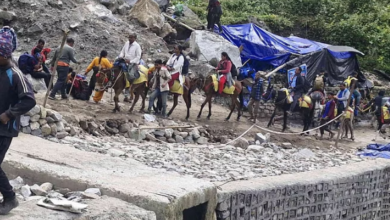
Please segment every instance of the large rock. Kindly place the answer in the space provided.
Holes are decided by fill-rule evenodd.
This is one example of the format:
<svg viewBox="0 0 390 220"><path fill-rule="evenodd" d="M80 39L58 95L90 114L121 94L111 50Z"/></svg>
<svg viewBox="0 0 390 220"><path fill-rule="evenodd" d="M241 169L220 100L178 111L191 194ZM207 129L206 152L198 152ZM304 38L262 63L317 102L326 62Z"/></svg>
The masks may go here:
<svg viewBox="0 0 390 220"><path fill-rule="evenodd" d="M163 38L168 36L169 35L173 37L174 39L177 35L177 33L176 29L175 29L168 23L164 23L159 32L159 36Z"/></svg>
<svg viewBox="0 0 390 220"><path fill-rule="evenodd" d="M33 87L33 90L39 93L47 91L47 90L46 83L45 85L44 79L36 79L30 76L32 75L29 74L27 74L25 75L27 79Z"/></svg>
<svg viewBox="0 0 390 220"><path fill-rule="evenodd" d="M30 116L24 115L23 114L20 118L20 124L22 127L26 127L27 126L31 123L29 123L30 119Z"/></svg>
<svg viewBox="0 0 390 220"><path fill-rule="evenodd" d="M14 12L6 10L7 9L2 9L4 10L0 10L0 19L3 20L11 21L15 19L16 19L16 14Z"/></svg>
<svg viewBox="0 0 390 220"><path fill-rule="evenodd" d="M239 138L238 140L234 141L234 144L232 144L236 147L242 148L243 149L247 149L249 145L249 142L244 138Z"/></svg>
<svg viewBox="0 0 390 220"><path fill-rule="evenodd" d="M204 29L204 26L202 22L198 16L192 10L186 6L184 6L183 9L183 16L177 19L181 22L194 29Z"/></svg>
<svg viewBox="0 0 390 220"><path fill-rule="evenodd" d="M26 114L31 117L32 116L36 115L40 113L40 106L38 105L36 105Z"/></svg>
<svg viewBox="0 0 390 220"><path fill-rule="evenodd" d="M37 184L33 184L35 185L31 186L31 188L30 188L33 193L38 196L46 196L47 194L47 192L38 185Z"/></svg>
<svg viewBox="0 0 390 220"><path fill-rule="evenodd" d="M164 18L161 14L159 6L155 1L151 0L138 0L137 2L130 11L130 16L133 18L137 19L140 23L148 28L155 33L159 35L160 31L164 24Z"/></svg>
<svg viewBox="0 0 390 220"><path fill-rule="evenodd" d="M221 36L211 32L203 31L193 31L190 38L190 43L191 51L192 55L196 56L198 60L207 62L214 58L220 60L222 52L226 52L229 56L236 67L241 67L242 65L239 48L228 41Z"/></svg>
<svg viewBox="0 0 390 220"><path fill-rule="evenodd" d="M214 69L215 71L215 67L212 66L208 63L204 61L193 61L191 60L190 64L189 69L191 73L194 77L197 77L201 75L205 77L209 75Z"/></svg>
<svg viewBox="0 0 390 220"><path fill-rule="evenodd" d="M112 11L111 11L104 6L99 4L89 4L85 7L89 8L87 9L94 14L99 18L106 21L113 23L117 23L118 21L118 20L112 13Z"/></svg>
<svg viewBox="0 0 390 220"><path fill-rule="evenodd" d="M131 6L126 3L125 3L121 5L120 5L117 10L118 14L123 15L127 15L127 14L131 8Z"/></svg>
<svg viewBox="0 0 390 220"><path fill-rule="evenodd" d="M49 136L52 132L51 127L47 124L46 124L42 126L41 129L43 136Z"/></svg>
<svg viewBox="0 0 390 220"><path fill-rule="evenodd" d="M40 126L38 122L34 122L30 123L30 126L31 130L35 130L40 128Z"/></svg>
<svg viewBox="0 0 390 220"><path fill-rule="evenodd" d="M168 6L169 2L169 0L154 0L159 6L160 8ZM127 3L130 6L134 6L137 2L139 0L124 0L126 4Z"/></svg>
<svg viewBox="0 0 390 220"><path fill-rule="evenodd" d="M33 115L35 116L30 117L30 122L38 122L40 118L40 117L39 113L38 115Z"/></svg>

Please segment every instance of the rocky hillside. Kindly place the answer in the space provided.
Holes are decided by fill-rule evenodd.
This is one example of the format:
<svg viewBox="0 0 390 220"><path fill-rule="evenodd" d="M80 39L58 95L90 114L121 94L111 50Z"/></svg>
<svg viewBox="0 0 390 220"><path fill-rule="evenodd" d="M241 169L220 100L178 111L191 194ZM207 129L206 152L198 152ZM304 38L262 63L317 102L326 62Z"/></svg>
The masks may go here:
<svg viewBox="0 0 390 220"><path fill-rule="evenodd" d="M60 44L63 34L63 30L69 29L72 32L68 35L76 40L75 48L77 52L77 58L82 58L86 60L82 66L85 68L93 57L98 56L99 52L103 49L108 51L110 59L114 59L119 53L124 43L127 39L128 33L133 32L138 35L138 41L142 47L144 52L143 59L151 61L158 58L165 59L168 55L168 50L166 44L161 37L141 26L137 19L132 19L129 15L130 6L125 3L119 6L118 1L69 0L63 1L59 0L1 0L0 5L0 22L5 19L13 18L12 26L17 33L19 40L19 45L16 55L31 51L32 48L40 38L45 39L47 43L47 47L55 48ZM110 4L100 4L100 2L116 2L114 9Z"/></svg>

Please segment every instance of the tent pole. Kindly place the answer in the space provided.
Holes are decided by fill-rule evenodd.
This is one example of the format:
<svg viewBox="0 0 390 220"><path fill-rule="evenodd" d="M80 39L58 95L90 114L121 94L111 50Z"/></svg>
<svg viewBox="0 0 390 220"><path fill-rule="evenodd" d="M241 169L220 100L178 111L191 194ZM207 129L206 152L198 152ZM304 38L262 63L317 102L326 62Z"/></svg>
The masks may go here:
<svg viewBox="0 0 390 220"><path fill-rule="evenodd" d="M278 67L271 72L266 75L265 77L267 78L271 76L281 69L285 67L287 64L287 63L284 64Z"/></svg>

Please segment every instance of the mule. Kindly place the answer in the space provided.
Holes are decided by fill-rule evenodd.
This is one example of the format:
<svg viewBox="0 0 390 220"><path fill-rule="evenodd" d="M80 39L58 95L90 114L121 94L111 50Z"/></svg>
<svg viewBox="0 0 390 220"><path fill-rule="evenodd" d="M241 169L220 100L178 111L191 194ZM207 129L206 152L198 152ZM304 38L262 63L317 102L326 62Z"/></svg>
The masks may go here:
<svg viewBox="0 0 390 220"><path fill-rule="evenodd" d="M287 113L290 109L291 103L288 102L288 98L286 94L285 89L280 89L276 94L274 111L267 126L268 127L270 127L273 123L276 113L278 109L283 111L283 127L282 131L284 132L287 128ZM307 131L309 129L312 119L314 110L312 107L306 108L300 107L298 103L296 107L293 112L300 112L303 118L303 125L304 123L303 131Z"/></svg>
<svg viewBox="0 0 390 220"><path fill-rule="evenodd" d="M96 89L106 89L106 82L113 82L111 87L114 91L115 95L114 96L114 100L115 106L113 110L113 113L120 112L119 101L119 95L122 93L126 86L126 77L124 72L121 67L116 66L111 69L101 70L96 79ZM140 111L144 111L145 106L146 94L147 85L146 87L146 81L140 83L132 85L135 96L135 99L129 111L132 112L140 96L142 97L142 106Z"/></svg>
<svg viewBox="0 0 390 220"><path fill-rule="evenodd" d="M173 94L173 105L167 115L169 117L173 112L176 107L177 107L178 103L178 99L182 94L186 107L187 111L185 119L188 120L190 116L190 110L192 102L191 99L191 94L196 88L196 84L192 83L190 78L186 76L185 79L183 86L183 94L177 93L172 90L172 88L171 87L170 93ZM175 82L178 83L178 82L179 81Z"/></svg>
<svg viewBox="0 0 390 220"><path fill-rule="evenodd" d="M206 98L204 102L202 103L201 108L197 117L197 119L200 119L204 107L208 102L209 106L209 113L207 117L209 121L212 114L211 107L212 109L212 98L216 96L226 97L230 97L231 99L230 113L229 114L225 121L228 121L236 107L237 105L238 111L237 121L239 121L241 116L241 111L243 103L241 100L241 103L238 99L242 100L242 94L243 86L241 81L235 80L234 79L235 84L235 86L234 84L235 89L233 94L224 94L226 93L219 94L218 91L215 91L213 82L212 75L205 77L201 75L196 79L197 88L201 91L203 90L206 94Z"/></svg>
<svg viewBox="0 0 390 220"><path fill-rule="evenodd" d="M310 97L312 101L313 109L313 115L312 122L314 128L320 124L321 116L323 109L324 106L323 105L325 101L325 94L321 91L313 91L312 93L311 91Z"/></svg>

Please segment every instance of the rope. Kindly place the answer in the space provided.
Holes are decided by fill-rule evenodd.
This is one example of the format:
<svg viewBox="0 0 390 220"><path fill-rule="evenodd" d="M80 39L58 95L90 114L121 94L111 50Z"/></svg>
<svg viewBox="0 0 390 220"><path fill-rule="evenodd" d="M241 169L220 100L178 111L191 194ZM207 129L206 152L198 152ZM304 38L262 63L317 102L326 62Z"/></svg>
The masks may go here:
<svg viewBox="0 0 390 220"><path fill-rule="evenodd" d="M242 137L247 133L255 126L257 125L255 124L254 124L249 128L245 131L245 132L235 139L227 143L226 145L228 145L233 142L237 140Z"/></svg>
<svg viewBox="0 0 390 220"><path fill-rule="evenodd" d="M326 126L331 123L343 116L345 115L345 112L343 112L343 113L333 119L322 125L312 129L305 131L297 133L290 133L278 132L265 128L259 126L255 124L254 124L250 127L243 133L235 139L227 143L226 145L230 145L229 144L234 142L245 135L246 134L254 127L256 127L262 130L264 130L271 133L275 134L288 135L300 135L309 132L314 131Z"/></svg>

